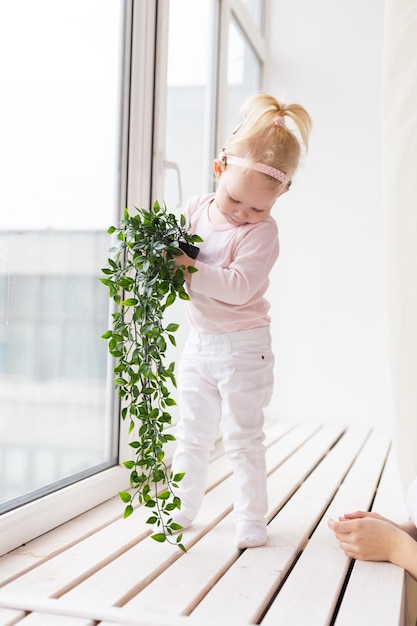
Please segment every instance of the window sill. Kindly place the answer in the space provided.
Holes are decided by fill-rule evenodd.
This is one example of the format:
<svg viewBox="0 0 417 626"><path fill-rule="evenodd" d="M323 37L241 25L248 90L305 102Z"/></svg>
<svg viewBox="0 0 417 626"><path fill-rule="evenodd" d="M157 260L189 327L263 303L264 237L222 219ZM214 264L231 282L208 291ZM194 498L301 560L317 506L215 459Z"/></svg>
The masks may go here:
<svg viewBox="0 0 417 626"><path fill-rule="evenodd" d="M234 548L234 527L232 511L233 490L231 469L226 457L220 453L210 464L208 489L195 524L182 535L188 554L167 543L159 544L149 538L153 528L146 524L147 510L139 506L127 520L122 518L123 505L116 497L2 557L0 561L0 624L18 623L30 612L30 625L51 626L91 626L91 619L104 626L120 624L179 626L238 625L253 624L262 619L263 626L281 621L296 626L308 623L315 626L331 623L337 610L337 624L367 623L388 626L405 623L406 574L402 569L387 563L352 563L339 549L327 524L327 519L347 510L369 507L375 498L375 509L391 518L404 519L405 506L399 499L399 478L387 436L365 427L332 425L274 424L267 429L267 449L269 508L268 544L260 548L239 551ZM381 597L390 597L390 603L381 602Z"/></svg>

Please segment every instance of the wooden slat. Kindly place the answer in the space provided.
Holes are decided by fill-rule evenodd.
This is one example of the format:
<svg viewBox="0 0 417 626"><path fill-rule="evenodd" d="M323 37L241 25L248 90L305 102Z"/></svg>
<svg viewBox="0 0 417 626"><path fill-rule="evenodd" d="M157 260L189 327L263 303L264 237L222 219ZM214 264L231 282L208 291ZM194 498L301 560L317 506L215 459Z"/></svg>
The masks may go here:
<svg viewBox="0 0 417 626"><path fill-rule="evenodd" d="M339 514L350 510L367 509L373 499L378 479L386 457L389 443L385 437L372 433L342 484L324 517L317 527L304 550L267 613L263 622L263 626L275 625L279 621L284 624L289 623L293 626L303 626L307 623L327 626L331 621L340 591L343 585L350 561L339 548L327 524L328 517L337 518Z"/></svg>
<svg viewBox="0 0 417 626"><path fill-rule="evenodd" d="M31 570L2 587L2 591L42 597L55 596L64 591L66 587L72 586L76 580L82 580L93 570L112 560L118 555L139 542L150 533L150 529L145 527L144 523L138 525L138 520L132 517L125 519L120 519L112 524L101 529L96 533L77 543L67 550L48 560L44 561L37 567ZM139 508L135 513L144 520L144 513ZM6 618L4 611L0 609L0 622Z"/></svg>
<svg viewBox="0 0 417 626"><path fill-rule="evenodd" d="M16 606L28 611L37 611L45 617L52 616L54 624L61 626L60 617L70 616L73 620L89 618L90 623L103 622L103 620L116 626L229 626L220 619L215 621L197 621L189 617L172 615L166 616L156 615L152 613L129 613L116 607L104 608L99 604L76 605L59 599L43 599L28 597L23 595L3 594L2 599L3 604ZM243 624L240 626L251 626Z"/></svg>
<svg viewBox="0 0 417 626"><path fill-rule="evenodd" d="M37 538L5 555L0 557L0 584L4 584L16 577L23 574L44 561L93 534L98 530L120 518L122 514L122 504L118 496L102 504Z"/></svg>

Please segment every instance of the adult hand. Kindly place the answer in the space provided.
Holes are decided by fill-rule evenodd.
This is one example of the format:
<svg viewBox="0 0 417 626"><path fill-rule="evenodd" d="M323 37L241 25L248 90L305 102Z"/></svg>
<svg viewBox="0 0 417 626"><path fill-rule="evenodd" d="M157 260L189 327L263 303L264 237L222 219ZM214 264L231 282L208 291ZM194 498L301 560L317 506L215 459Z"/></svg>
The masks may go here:
<svg viewBox="0 0 417 626"><path fill-rule="evenodd" d="M329 527L333 530L341 548L348 557L361 560L388 561L393 561L397 546L400 542L403 532L394 524L378 514L360 511L340 517L338 521L330 519L328 522Z"/></svg>

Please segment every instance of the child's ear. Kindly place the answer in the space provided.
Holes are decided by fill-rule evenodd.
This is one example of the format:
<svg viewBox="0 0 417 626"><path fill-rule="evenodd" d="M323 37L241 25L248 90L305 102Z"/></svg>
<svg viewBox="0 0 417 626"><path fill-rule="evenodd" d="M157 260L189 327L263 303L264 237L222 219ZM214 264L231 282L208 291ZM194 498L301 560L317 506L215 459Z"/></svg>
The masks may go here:
<svg viewBox="0 0 417 626"><path fill-rule="evenodd" d="M213 170L216 178L219 179L223 172L223 167L221 162L219 159L215 159L213 163Z"/></svg>
<svg viewBox="0 0 417 626"><path fill-rule="evenodd" d="M277 198L286 193L290 190L290 185L286 185L283 190L281 190L278 194Z"/></svg>

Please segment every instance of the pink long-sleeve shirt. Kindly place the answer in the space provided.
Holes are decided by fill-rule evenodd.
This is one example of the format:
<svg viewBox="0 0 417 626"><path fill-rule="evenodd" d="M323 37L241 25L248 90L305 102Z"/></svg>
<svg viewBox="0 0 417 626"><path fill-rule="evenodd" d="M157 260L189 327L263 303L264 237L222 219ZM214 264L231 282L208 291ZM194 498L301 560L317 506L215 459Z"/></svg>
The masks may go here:
<svg viewBox="0 0 417 626"><path fill-rule="evenodd" d="M187 287L190 299L186 306L188 322L199 332L210 334L226 333L267 326L271 322L268 313L270 306L264 295L269 285L269 274L278 257L279 249L278 228L274 219L270 216L258 223L238 226L228 225L216 225L210 222L208 208L214 197L214 193L191 198L185 207L184 212L190 232L201 236L205 242L199 244L200 252L195 264L197 271L191 275L191 280Z"/></svg>

